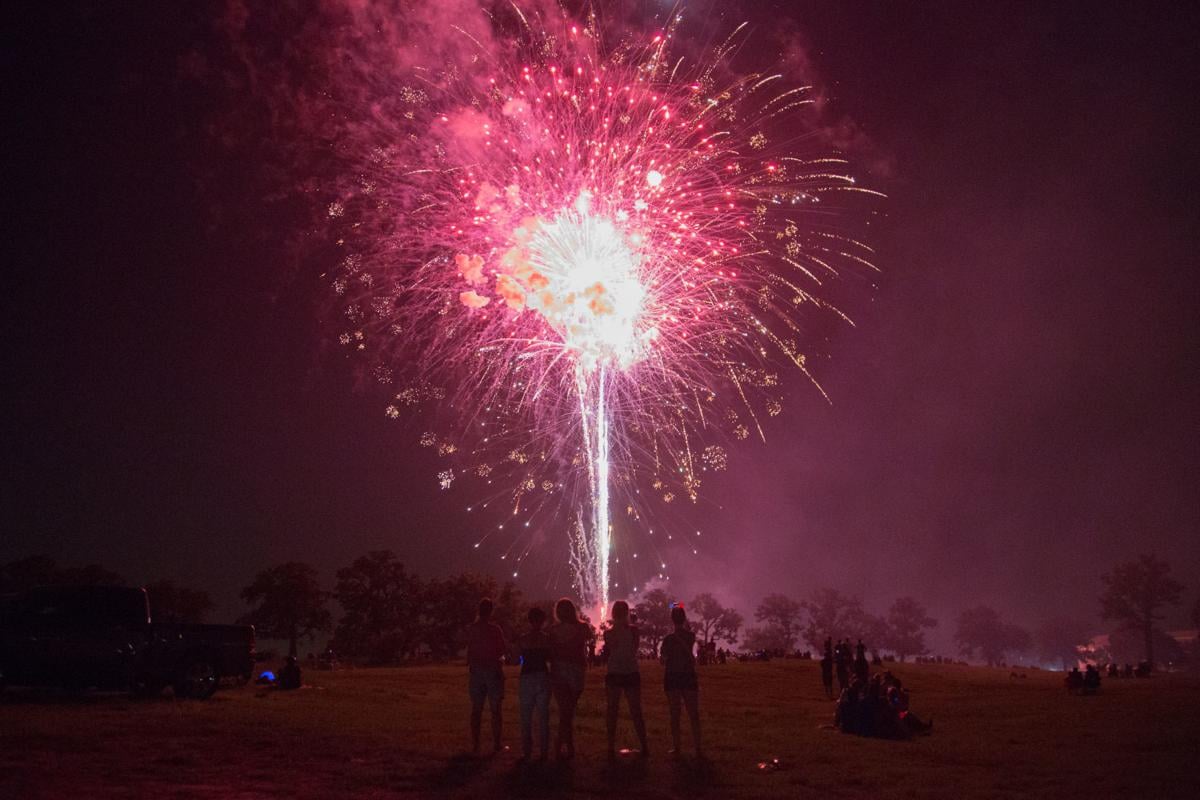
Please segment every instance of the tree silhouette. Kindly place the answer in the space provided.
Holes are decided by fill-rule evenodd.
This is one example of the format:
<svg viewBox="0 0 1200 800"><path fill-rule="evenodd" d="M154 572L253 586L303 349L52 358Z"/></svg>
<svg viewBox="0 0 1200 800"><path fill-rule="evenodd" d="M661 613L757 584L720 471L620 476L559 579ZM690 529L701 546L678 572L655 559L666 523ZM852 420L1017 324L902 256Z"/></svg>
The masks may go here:
<svg viewBox="0 0 1200 800"><path fill-rule="evenodd" d="M657 657L659 644L663 638L674 629L670 617L672 598L665 590L658 588L644 594L634 608L637 615L637 624L641 646L653 657Z"/></svg>
<svg viewBox="0 0 1200 800"><path fill-rule="evenodd" d="M512 581L506 581L501 586L496 601L496 607L493 614L493 621L500 625L508 642L514 645L520 633L529 627L527 617L531 605L525 598L523 593Z"/></svg>
<svg viewBox="0 0 1200 800"><path fill-rule="evenodd" d="M246 603L255 607L241 618L241 624L253 624L261 638L287 640L289 644L289 655L297 655L297 639L307 638L330 627L331 617L326 607L327 593L321 590L316 570L312 566L298 562L288 562L260 572L252 583L241 591L241 595Z"/></svg>
<svg viewBox="0 0 1200 800"><path fill-rule="evenodd" d="M82 586L126 586L127 582L124 577L106 568L96 564L89 564L79 567L60 568L54 578L54 582L61 585Z"/></svg>
<svg viewBox="0 0 1200 800"><path fill-rule="evenodd" d="M804 629L804 641L815 650L820 651L826 638L837 640L869 635L865 628L870 626L859 599L830 588L819 588L812 592L810 596L799 605L808 613L808 621Z"/></svg>
<svg viewBox="0 0 1200 800"><path fill-rule="evenodd" d="M760 651L772 652L777 651L787 651L792 649L792 644L787 641L782 630L778 625L770 623L765 625L749 627L743 633L741 638L743 651L755 652Z"/></svg>
<svg viewBox="0 0 1200 800"><path fill-rule="evenodd" d="M755 619L764 625L765 629L772 631L772 636L778 639L782 649L787 650L793 649L800 625L801 604L783 594L775 593L766 596L755 610Z"/></svg>
<svg viewBox="0 0 1200 800"><path fill-rule="evenodd" d="M10 562L0 567L0 592L6 593L24 591L39 586L60 585L84 586L88 585L123 586L127 583L122 576L98 565L94 564L78 567L60 567L55 560L45 555L36 555Z"/></svg>
<svg viewBox="0 0 1200 800"><path fill-rule="evenodd" d="M861 640L869 652L876 656L884 646L889 636L889 627L886 619L869 613L864 610L860 602L856 600L846 616L845 627L847 638Z"/></svg>
<svg viewBox="0 0 1200 800"><path fill-rule="evenodd" d="M1076 666L1080 658L1080 647L1088 645L1092 637L1087 625L1076 619L1065 617L1056 617L1043 622L1035 631L1035 641L1039 655L1048 661L1060 663L1064 669Z"/></svg>
<svg viewBox="0 0 1200 800"><path fill-rule="evenodd" d="M1032 637L1027 631L1013 624L1005 623L994 609L981 605L963 612L960 616L954 638L963 656L972 657L977 653L990 667L1002 663L1006 654L1025 652L1031 647Z"/></svg>
<svg viewBox="0 0 1200 800"><path fill-rule="evenodd" d="M337 572L334 595L344 612L335 629L334 646L339 653L365 658L374 663L389 663L414 652L420 639L420 615L423 587L417 576L408 573L392 551L371 551Z"/></svg>
<svg viewBox="0 0 1200 800"><path fill-rule="evenodd" d="M1144 658L1145 644L1142 632L1134 628L1123 627L1115 630L1108 635L1108 647L1097 653L1095 657L1113 662L1136 663ZM1180 643L1166 632L1156 627L1153 632L1153 649L1157 663L1178 663L1186 659L1188 654Z"/></svg>
<svg viewBox="0 0 1200 800"><path fill-rule="evenodd" d="M1155 623L1163 619L1160 610L1169 605L1177 605L1180 601L1183 588L1181 584L1169 577L1170 565L1144 553L1136 560L1119 564L1100 578L1106 588L1100 598L1103 618L1117 622L1126 628L1137 630L1143 637L1146 663L1154 664L1154 637Z"/></svg>
<svg viewBox="0 0 1200 800"><path fill-rule="evenodd" d="M500 589L494 577L472 572L466 572L443 579L430 581L425 584L422 611L422 638L435 658L455 658L465 645L466 626L475 618L479 600L487 596L497 602L496 613L500 612L498 595Z"/></svg>
<svg viewBox="0 0 1200 800"><path fill-rule="evenodd" d="M696 596L686 608L690 620L700 635L701 641L705 644L718 640L732 644L736 643L743 621L742 615L734 609L724 607L711 593L703 593Z"/></svg>
<svg viewBox="0 0 1200 800"><path fill-rule="evenodd" d="M929 616L925 607L913 598L906 595L894 601L887 614L887 628L885 636L885 646L896 654L902 663L909 656L921 656L929 652L925 639L924 629L935 627L938 621Z"/></svg>
<svg viewBox="0 0 1200 800"><path fill-rule="evenodd" d="M145 585L150 607L151 617L155 622L188 623L203 622L213 605L210 595L205 591L178 586L169 580L159 580Z"/></svg>
<svg viewBox="0 0 1200 800"><path fill-rule="evenodd" d="M0 592L5 593L24 591L39 586L58 583L54 577L58 572L57 563L47 555L35 555L7 563L0 567Z"/></svg>

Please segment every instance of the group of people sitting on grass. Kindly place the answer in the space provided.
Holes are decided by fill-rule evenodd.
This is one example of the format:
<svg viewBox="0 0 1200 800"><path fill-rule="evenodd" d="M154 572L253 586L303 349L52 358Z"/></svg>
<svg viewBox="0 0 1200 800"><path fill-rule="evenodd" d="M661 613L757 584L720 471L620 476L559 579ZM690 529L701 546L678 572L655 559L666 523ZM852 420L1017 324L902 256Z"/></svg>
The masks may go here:
<svg viewBox="0 0 1200 800"><path fill-rule="evenodd" d="M870 737L900 739L932 733L933 721L921 721L909 708L909 693L903 686L901 680L889 671L869 676L865 681L856 674L849 685L841 691L836 706L834 724L841 732Z"/></svg>
<svg viewBox="0 0 1200 800"><path fill-rule="evenodd" d="M545 611L534 606L528 613L529 630L517 641L520 655L519 702L521 722L522 760L532 759L535 721L538 735L538 758L544 762L549 757L549 706L552 695L559 713L554 750L557 759L568 760L575 756L574 721L576 707L583 693L590 629L571 600L563 597L554 606L555 623L547 628ZM471 702L470 720L473 752L479 754L483 707L489 704L494 753L502 750L502 703L506 682L502 667L508 648L501 627L492 621L494 602L486 597L478 604L478 615L467 634L468 685ZM609 759L616 759L616 732L622 696L625 700L640 744L640 757L648 757L650 752L641 702L641 682L638 662L639 630L631 621L628 602L613 602L610 625L603 632L606 661L606 722ZM688 629L685 610L679 605L670 611L674 629L661 643L660 658L665 665L664 682L670 713L670 722L676 758L681 752L680 716L686 706L697 758L702 758L696 665L693 653L696 635Z"/></svg>

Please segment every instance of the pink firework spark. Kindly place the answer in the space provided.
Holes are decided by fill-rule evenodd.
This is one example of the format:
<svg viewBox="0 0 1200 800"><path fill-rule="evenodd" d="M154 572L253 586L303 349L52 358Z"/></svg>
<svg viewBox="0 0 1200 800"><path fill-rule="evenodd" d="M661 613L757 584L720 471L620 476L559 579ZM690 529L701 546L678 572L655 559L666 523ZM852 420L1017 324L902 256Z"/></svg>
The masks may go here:
<svg viewBox="0 0 1200 800"><path fill-rule="evenodd" d="M328 209L347 254L335 279L351 326L342 341L374 350L386 377L405 376L388 413L395 417L402 406L434 402L452 411L448 435L426 434L421 443L464 455L474 476L511 485L514 536L504 557L518 565L533 545L528 526L561 530L570 541L575 588L588 603L607 606L614 539L630 541L645 527L640 490L666 504L681 496L696 501L702 473L725 468L725 452L711 438L762 436L761 418L779 410L777 363L808 373L801 320L808 309L838 312L818 298L820 286L845 266L870 267L871 249L839 232L838 197L878 193L857 186L840 155L803 152L810 87L788 86L780 74L737 74L729 62L743 35L740 28L701 60L674 55L679 17L657 34L629 37L608 49L596 19L523 13L514 6L516 20L487 19L499 48L458 27L460 57L448 63L420 62L385 76L390 101L371 108L371 124L348 127L340 147L357 158L352 183ZM457 473L447 468L437 477L449 489ZM643 558L656 573L661 559Z"/></svg>

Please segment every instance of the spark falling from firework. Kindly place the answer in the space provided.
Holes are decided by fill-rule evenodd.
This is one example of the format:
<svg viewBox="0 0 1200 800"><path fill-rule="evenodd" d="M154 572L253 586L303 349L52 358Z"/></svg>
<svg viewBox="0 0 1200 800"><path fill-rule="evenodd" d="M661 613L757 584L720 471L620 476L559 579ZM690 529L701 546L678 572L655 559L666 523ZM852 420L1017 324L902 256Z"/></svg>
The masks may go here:
<svg viewBox="0 0 1200 800"><path fill-rule="evenodd" d="M426 434L422 443L468 460L476 477L512 485L512 516L570 533L574 586L587 603L607 607L614 538L631 541L647 516L640 490L649 486L665 505L682 495L695 502L703 473L725 468L725 452L712 438L762 436L761 416L780 413L778 362L807 373L805 310L833 308L817 297L819 287L846 265L870 267L871 250L838 229L851 196L878 193L857 186L841 155L804 152L812 140L800 118L811 101L809 87L786 86L780 74L737 74L730 62L743 37L741 28L701 60L674 54L680 15L652 35L625 35L611 49L597 17L523 13L487 16L492 42L452 25L458 57L447 63L417 63L390 76L387 96L371 108L371 124L348 128L340 147L354 163L353 182L328 209L347 252L334 281L349 323L342 343L374 352L379 380L400 383L389 416L407 405L436 404L450 418L448 435ZM534 545L516 536L505 556L520 564ZM468 470L462 465L438 473L443 489ZM613 506L625 506L622 523L613 521Z"/></svg>

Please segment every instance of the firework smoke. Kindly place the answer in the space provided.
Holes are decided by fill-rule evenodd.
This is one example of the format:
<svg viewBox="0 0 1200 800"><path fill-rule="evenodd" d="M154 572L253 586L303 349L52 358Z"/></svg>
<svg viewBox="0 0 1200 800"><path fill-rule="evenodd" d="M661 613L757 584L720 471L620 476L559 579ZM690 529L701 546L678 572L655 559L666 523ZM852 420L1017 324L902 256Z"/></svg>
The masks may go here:
<svg viewBox="0 0 1200 800"><path fill-rule="evenodd" d="M437 476L444 489L464 474L510 490L506 557L518 566L533 546L527 531L562 531L570 541L575 587L587 603L606 606L614 547L636 560L638 533L650 534L651 505L697 499L702 473L725 468L724 439L763 435L761 420L782 410L777 363L807 372L805 312L836 311L819 298L820 286L846 266L870 268L870 250L841 229L850 197L878 194L857 186L840 154L809 151L811 89L768 73L738 74L732 61L746 34L740 28L700 58L680 38L681 12L657 21L659 28L606 27L596 13L508 5L439 17L428 7L358 21L365 39L399 37L412 45L350 72L368 85L349 87L339 101L333 147L343 180L326 213L344 255L332 281L347 325L340 340L371 361L376 377L396 390L387 414L399 417L406 406L433 405L443 422L421 440L454 463ZM651 573L666 569L652 553L643 560Z"/></svg>

